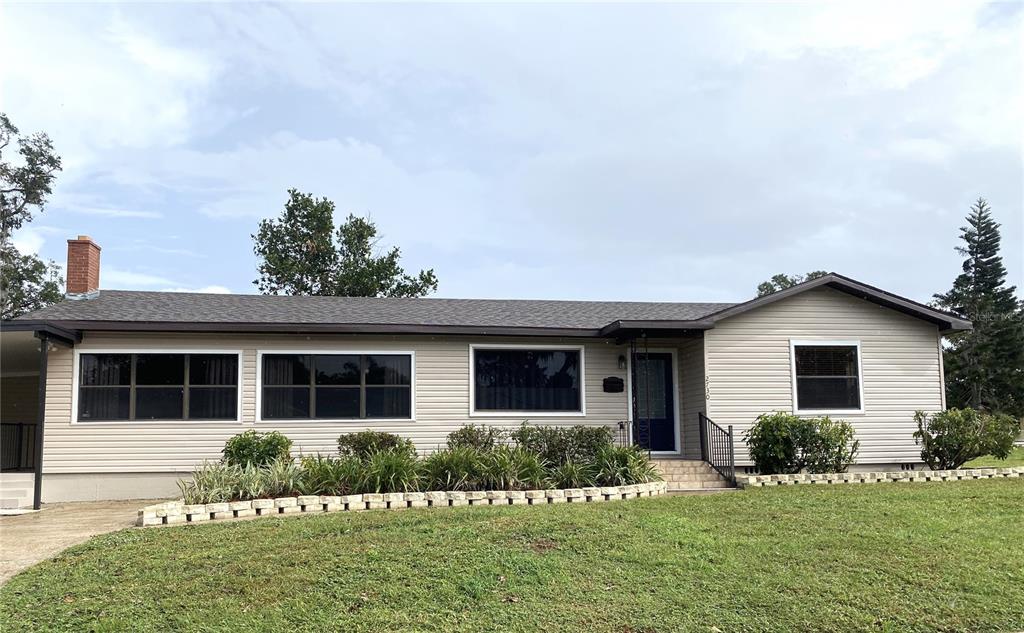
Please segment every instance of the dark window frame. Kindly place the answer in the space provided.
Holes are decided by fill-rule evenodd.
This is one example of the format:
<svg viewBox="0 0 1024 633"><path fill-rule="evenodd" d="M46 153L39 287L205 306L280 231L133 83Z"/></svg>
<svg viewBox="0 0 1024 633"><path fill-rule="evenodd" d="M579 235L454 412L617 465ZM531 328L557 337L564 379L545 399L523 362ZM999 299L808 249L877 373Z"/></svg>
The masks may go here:
<svg viewBox="0 0 1024 633"><path fill-rule="evenodd" d="M865 413L863 378L863 360L860 340L791 340L791 363L793 411L798 414L830 414L857 415ZM855 352L856 371L852 374L806 375L801 376L798 372L798 361L797 356L799 348L852 348ZM856 397L857 407L829 406L816 406L806 407L800 404L799 394L801 379L807 380L824 379L838 379L840 378L855 381L855 390L852 395Z"/></svg>
<svg viewBox="0 0 1024 633"><path fill-rule="evenodd" d="M558 345L470 344L470 417L586 417L586 349L584 345L574 344ZM569 352L577 354L579 402L579 408L574 410L557 410L538 409L534 410L514 409L479 409L477 401L477 351L487 352L501 351Z"/></svg>
<svg viewBox="0 0 1024 633"><path fill-rule="evenodd" d="M258 408L258 422L279 422L366 421L370 422L393 421L415 421L415 354L410 351L318 351L262 351L258 354L259 380L258 387L260 400ZM276 356L304 356L308 367L309 383L284 385L266 384L265 365L266 358ZM317 383L316 356L352 356L359 358L359 384L341 384ZM266 415L267 389L308 389L308 416L270 416ZM367 415L367 390L395 388L407 389L409 414L405 416L376 416L372 417ZM345 390L359 390L359 409L358 416L317 416L317 393L318 389ZM408 384L373 384L367 382L369 357L398 357L409 359Z"/></svg>
<svg viewBox="0 0 1024 633"><path fill-rule="evenodd" d="M221 423L239 422L241 418L241 405L239 401L242 378L242 354L238 351L204 350L195 351L163 350L143 351L117 350L89 351L80 351L77 355L75 370L78 376L75 382L75 423L149 423L172 422L212 422ZM111 385L84 385L82 367L86 356L128 356L130 377L127 384ZM141 418L136 416L137 390L158 389L162 388L171 389L180 388L182 392L182 417ZM82 394L84 390L105 390L107 389L127 389L129 393L128 417L83 418L81 409L83 401ZM137 362L139 356L183 356L183 375L181 384L137 384ZM235 381L231 384L190 384L191 356L226 356L235 359ZM190 416L190 393L191 389L233 389L234 417L217 418Z"/></svg>

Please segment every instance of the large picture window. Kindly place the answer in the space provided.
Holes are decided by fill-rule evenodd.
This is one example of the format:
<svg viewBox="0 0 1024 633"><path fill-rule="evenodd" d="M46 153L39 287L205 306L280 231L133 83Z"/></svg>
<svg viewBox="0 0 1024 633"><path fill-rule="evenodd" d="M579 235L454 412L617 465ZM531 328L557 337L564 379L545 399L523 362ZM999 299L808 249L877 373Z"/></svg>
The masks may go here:
<svg viewBox="0 0 1024 633"><path fill-rule="evenodd" d="M153 353L84 353L79 355L78 416L79 421L166 420L236 420L238 411L238 354Z"/></svg>
<svg viewBox="0 0 1024 633"><path fill-rule="evenodd" d="M810 343L794 342L792 346L794 358L796 411L858 411L862 409L861 395L859 345L855 343Z"/></svg>
<svg viewBox="0 0 1024 633"><path fill-rule="evenodd" d="M412 357L408 354L263 354L262 359L262 419L410 419L412 412Z"/></svg>
<svg viewBox="0 0 1024 633"><path fill-rule="evenodd" d="M583 413L582 384L582 350L577 348L570 349L510 348L481 348L473 348L473 382L474 412L483 413L512 412Z"/></svg>

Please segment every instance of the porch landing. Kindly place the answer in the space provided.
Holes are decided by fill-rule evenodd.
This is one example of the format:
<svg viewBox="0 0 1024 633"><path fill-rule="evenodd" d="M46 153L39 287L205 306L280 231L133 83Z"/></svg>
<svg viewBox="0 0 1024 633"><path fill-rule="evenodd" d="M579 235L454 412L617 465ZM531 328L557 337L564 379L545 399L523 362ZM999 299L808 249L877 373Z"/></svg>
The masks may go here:
<svg viewBox="0 0 1024 633"><path fill-rule="evenodd" d="M729 482L704 461L678 458L651 458L653 462L668 485L668 492L675 492L731 488Z"/></svg>

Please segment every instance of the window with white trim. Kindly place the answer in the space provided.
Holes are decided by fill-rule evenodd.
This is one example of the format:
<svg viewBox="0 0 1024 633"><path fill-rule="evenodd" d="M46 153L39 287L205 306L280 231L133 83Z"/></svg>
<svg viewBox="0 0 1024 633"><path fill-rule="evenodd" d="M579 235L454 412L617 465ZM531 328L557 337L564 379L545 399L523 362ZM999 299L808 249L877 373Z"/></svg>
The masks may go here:
<svg viewBox="0 0 1024 633"><path fill-rule="evenodd" d="M209 420L236 420L238 411L238 354L154 353L81 353L79 357L78 416L79 421Z"/></svg>
<svg viewBox="0 0 1024 633"><path fill-rule="evenodd" d="M263 354L262 359L262 419L410 419L412 412L412 357L408 354Z"/></svg>
<svg viewBox="0 0 1024 633"><path fill-rule="evenodd" d="M796 410L801 411L860 410L862 406L861 399L859 346L855 344L823 344L793 343L794 358Z"/></svg>
<svg viewBox="0 0 1024 633"><path fill-rule="evenodd" d="M582 413L582 361L580 349L495 348L475 347L473 351L474 407L475 412L553 412Z"/></svg>

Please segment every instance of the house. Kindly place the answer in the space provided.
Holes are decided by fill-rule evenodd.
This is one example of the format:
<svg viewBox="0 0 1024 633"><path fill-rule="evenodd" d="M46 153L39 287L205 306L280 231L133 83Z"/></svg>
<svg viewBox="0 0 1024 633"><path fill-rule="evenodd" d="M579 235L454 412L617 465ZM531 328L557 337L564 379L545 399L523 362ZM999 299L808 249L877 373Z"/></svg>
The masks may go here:
<svg viewBox="0 0 1024 633"><path fill-rule="evenodd" d="M447 433L468 422L515 426L522 423L608 425L623 442L637 443L659 456L709 462L725 476L750 465L742 435L760 413L774 410L842 418L854 424L861 447L856 469L909 468L921 460L912 437L914 411L944 409L942 336L970 328L970 322L834 273L774 294L738 304L309 297L199 294L99 290L100 249L88 236L68 241L68 299L2 325L4 496L11 502L157 497L175 494L175 482L205 460L218 458L226 438L248 429L283 431L302 453L331 452L341 433L368 428L406 435L424 452L443 444Z"/></svg>

